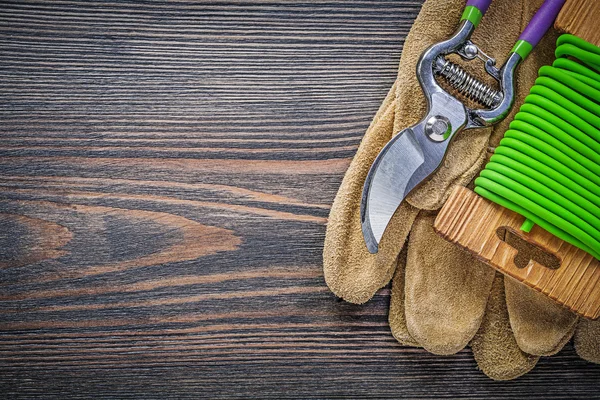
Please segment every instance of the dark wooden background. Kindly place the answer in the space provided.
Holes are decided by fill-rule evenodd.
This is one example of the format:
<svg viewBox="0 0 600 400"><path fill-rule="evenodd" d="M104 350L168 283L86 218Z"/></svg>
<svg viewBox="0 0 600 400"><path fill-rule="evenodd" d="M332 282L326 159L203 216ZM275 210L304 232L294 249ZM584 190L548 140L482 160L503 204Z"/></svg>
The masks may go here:
<svg viewBox="0 0 600 400"><path fill-rule="evenodd" d="M531 374L509 383L492 382L477 370L469 350L448 358L397 345L386 324L389 290L383 290L368 305L356 306L338 301L327 289L322 276L321 256L327 212L343 175L367 125L393 81L405 35L420 7L420 0L234 1L56 1L0 1L0 394L5 398L90 398L161 398L334 397L338 396L484 398L500 397L587 398L598 396L600 368L578 359L570 345L558 355L542 361Z"/></svg>

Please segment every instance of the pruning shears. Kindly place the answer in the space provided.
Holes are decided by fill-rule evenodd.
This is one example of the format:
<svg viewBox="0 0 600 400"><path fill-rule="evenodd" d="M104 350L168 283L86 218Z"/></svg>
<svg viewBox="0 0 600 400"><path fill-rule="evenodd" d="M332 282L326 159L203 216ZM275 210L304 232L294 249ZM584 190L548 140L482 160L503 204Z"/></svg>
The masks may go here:
<svg viewBox="0 0 600 400"><path fill-rule="evenodd" d="M461 131L493 125L507 116L515 101L514 78L516 68L530 53L551 26L566 0L546 0L521 34L502 67L497 69L495 60L487 55L471 40L471 36L493 0L468 0L457 31L447 40L434 44L423 52L417 64L417 76L428 103L428 112L420 122L399 132L381 151L371 167L364 185L361 206L361 219L363 235L368 249L371 253L376 253L382 236L395 211L412 190L431 176L441 165L452 139ZM451 62L445 57L450 54L457 54L466 61L480 59L484 61L485 71L494 78L498 86L497 90L467 72L459 65ZM445 82L459 93L480 104L481 108L474 109L442 87L438 79Z"/></svg>

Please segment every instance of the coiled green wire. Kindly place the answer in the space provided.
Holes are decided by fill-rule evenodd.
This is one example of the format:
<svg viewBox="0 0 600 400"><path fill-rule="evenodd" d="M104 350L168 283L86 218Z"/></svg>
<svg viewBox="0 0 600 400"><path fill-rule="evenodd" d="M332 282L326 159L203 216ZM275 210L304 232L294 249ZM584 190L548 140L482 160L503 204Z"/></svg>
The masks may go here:
<svg viewBox="0 0 600 400"><path fill-rule="evenodd" d="M536 224L561 239L578 247L600 260L600 48L572 35L563 35L558 38L555 54L557 58L552 65L541 67L535 83L490 161L475 182L475 193L524 216L526 220L521 229L528 231Z"/></svg>

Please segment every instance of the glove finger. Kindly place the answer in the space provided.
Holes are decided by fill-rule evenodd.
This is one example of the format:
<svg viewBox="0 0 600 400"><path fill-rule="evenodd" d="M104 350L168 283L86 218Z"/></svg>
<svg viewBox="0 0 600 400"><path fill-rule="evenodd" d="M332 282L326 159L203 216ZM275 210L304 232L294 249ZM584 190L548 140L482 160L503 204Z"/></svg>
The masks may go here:
<svg viewBox="0 0 600 400"><path fill-rule="evenodd" d="M395 84L388 94L367 131L339 189L331 209L326 232L323 255L325 281L334 294L350 302L363 303L370 299L378 289L386 285L392 276L396 260L418 210L404 203L396 212L381 242L379 252L375 255L368 253L362 234L360 218L360 205L363 185L370 166L381 149L391 139L395 110L394 104Z"/></svg>
<svg viewBox="0 0 600 400"><path fill-rule="evenodd" d="M506 305L503 275L497 273L494 279L484 318L479 330L471 342L471 347L476 361L479 367L486 375L495 380L510 380L529 372L537 363L540 357L524 353L518 345L511 329Z"/></svg>
<svg viewBox="0 0 600 400"><path fill-rule="evenodd" d="M575 348L578 355L587 361L600 364L600 320L594 320L596 321L581 318L576 330L574 341Z"/></svg>
<svg viewBox="0 0 600 400"><path fill-rule="evenodd" d="M415 341L410 334L407 327L405 313L405 271L407 256L407 246L405 245L398 258L398 265L395 271L392 283L390 306L388 319L391 331L396 340L403 345L419 347L419 343Z"/></svg>
<svg viewBox="0 0 600 400"><path fill-rule="evenodd" d="M505 292L510 324L517 343L524 352L536 355L551 355L560 351L573 335L579 318L573 313L553 301L545 295L509 278L505 278Z"/></svg>
<svg viewBox="0 0 600 400"><path fill-rule="evenodd" d="M488 266L478 261L469 254L436 234L433 228L435 216L422 211L415 222L409 239L405 278L405 309L408 332L421 345L430 352L437 354L453 354L465 347L476 333L483 317L495 272Z"/></svg>

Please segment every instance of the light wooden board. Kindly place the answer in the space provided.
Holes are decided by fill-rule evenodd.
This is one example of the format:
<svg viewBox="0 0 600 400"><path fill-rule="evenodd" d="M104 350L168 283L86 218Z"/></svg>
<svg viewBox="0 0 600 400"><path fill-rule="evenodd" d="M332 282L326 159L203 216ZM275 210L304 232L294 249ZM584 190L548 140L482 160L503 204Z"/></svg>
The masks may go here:
<svg viewBox="0 0 600 400"><path fill-rule="evenodd" d="M600 0L567 0L555 22L555 27L560 31L570 33L598 46L600 46L600 31L599 27L600 21Z"/></svg>
<svg viewBox="0 0 600 400"><path fill-rule="evenodd" d="M460 187L455 190L440 212L435 222L435 230L449 241L456 243L496 269L547 295L559 303L582 316L594 319L600 317L600 262L587 253L559 239L536 225L528 234L519 230L525 218L516 213L481 197L468 189ZM557 259L557 268L549 268L553 258ZM521 252L528 253L525 258Z"/></svg>

